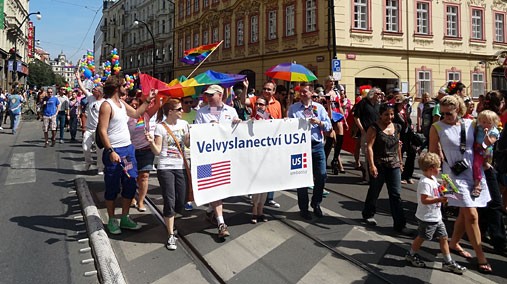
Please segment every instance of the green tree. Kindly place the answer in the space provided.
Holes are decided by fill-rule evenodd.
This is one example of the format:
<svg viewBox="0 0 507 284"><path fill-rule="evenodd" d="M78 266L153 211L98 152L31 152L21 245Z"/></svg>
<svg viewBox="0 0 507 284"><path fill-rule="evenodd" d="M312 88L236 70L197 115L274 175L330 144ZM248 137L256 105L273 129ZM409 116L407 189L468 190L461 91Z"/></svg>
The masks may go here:
<svg viewBox="0 0 507 284"><path fill-rule="evenodd" d="M39 87L53 85L55 81L55 75L51 68L51 66L37 59L33 60L28 66L29 69L28 84L30 87L37 86Z"/></svg>
<svg viewBox="0 0 507 284"><path fill-rule="evenodd" d="M67 82L68 83L65 78L65 77L62 76L58 74L55 74L55 79L54 84L58 85L59 86L66 86Z"/></svg>

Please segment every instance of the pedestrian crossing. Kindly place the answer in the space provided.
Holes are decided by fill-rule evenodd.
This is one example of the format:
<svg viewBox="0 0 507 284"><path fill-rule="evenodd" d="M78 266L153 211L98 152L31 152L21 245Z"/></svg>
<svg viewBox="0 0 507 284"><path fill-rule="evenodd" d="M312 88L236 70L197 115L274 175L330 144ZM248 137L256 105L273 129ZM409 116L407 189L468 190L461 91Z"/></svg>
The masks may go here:
<svg viewBox="0 0 507 284"><path fill-rule="evenodd" d="M27 152L23 153L13 153L13 154L10 160L10 166L7 170L7 175L5 183L6 186L12 185L16 185L30 183L35 183L36 181L35 156L35 152Z"/></svg>

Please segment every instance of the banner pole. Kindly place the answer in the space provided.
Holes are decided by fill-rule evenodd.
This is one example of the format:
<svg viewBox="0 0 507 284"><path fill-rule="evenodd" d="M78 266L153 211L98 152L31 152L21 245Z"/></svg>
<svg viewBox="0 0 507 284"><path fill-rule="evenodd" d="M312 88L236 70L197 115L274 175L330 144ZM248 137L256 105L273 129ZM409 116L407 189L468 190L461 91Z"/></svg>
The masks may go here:
<svg viewBox="0 0 507 284"><path fill-rule="evenodd" d="M205 62L207 58L211 56L216 49L218 49L218 47L222 44L224 40L221 40L217 46L212 50L204 60L199 63L197 67L193 69L193 70L187 77L188 80L198 68Z"/></svg>

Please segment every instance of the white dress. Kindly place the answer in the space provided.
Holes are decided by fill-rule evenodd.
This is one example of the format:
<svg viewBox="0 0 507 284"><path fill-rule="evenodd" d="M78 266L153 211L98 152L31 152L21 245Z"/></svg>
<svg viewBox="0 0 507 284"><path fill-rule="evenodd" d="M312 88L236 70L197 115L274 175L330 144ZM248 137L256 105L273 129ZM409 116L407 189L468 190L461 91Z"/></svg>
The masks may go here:
<svg viewBox="0 0 507 284"><path fill-rule="evenodd" d="M491 199L484 175L482 173L481 186L481 195L477 198L472 198L470 194L474 186L473 174L472 170L473 158L474 129L472 126L472 120L464 119L466 138L466 150L463 155L460 151L460 139L461 125L449 125L441 121L436 122L434 125L438 133L440 141L446 160L442 165L442 172L448 174L458 189L460 193L455 195L456 199L452 198L448 198L448 203L450 206L463 207L485 207ZM469 166L468 169L457 176L451 171L450 166L461 160L465 160Z"/></svg>

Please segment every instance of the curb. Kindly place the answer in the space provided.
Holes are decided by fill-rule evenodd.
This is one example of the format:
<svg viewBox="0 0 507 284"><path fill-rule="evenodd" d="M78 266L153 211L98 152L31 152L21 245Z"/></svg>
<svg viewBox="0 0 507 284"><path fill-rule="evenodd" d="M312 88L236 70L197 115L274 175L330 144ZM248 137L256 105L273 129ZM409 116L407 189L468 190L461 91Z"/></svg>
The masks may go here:
<svg viewBox="0 0 507 284"><path fill-rule="evenodd" d="M113 284L125 284L126 282L113 250L108 236L104 229L102 220L91 196L86 180L83 178L77 178L75 182L77 194L79 198L90 241L92 252L95 257L95 261L98 271L99 279L100 283Z"/></svg>

